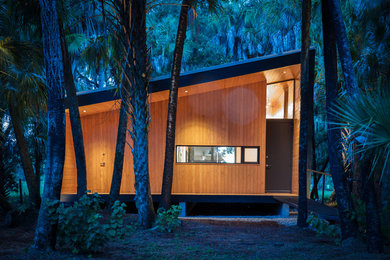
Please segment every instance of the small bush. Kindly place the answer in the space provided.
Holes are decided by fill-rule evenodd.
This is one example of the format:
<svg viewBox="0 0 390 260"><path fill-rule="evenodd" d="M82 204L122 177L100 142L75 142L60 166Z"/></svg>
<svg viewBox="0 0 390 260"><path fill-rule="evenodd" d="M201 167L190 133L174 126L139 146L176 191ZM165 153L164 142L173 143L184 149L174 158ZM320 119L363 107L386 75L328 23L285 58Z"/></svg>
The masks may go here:
<svg viewBox="0 0 390 260"><path fill-rule="evenodd" d="M172 232L176 230L181 224L181 220L178 217L182 210L181 206L176 205L172 205L170 209L168 210L167 211L161 208L157 210L157 216L155 224L156 228L161 232Z"/></svg>
<svg viewBox="0 0 390 260"><path fill-rule="evenodd" d="M340 244L341 242L341 233L340 229L337 225L333 225L329 224L329 222L323 219L321 219L316 215L312 213L311 213L308 218L308 222L309 224L318 235L325 235L335 240L336 244Z"/></svg>
<svg viewBox="0 0 390 260"><path fill-rule="evenodd" d="M96 193L91 196L84 195L70 207L65 207L62 203L56 210L54 206L59 201L50 203L51 210L49 210L53 223L58 222L57 239L60 246L68 248L72 248L72 253L78 253L95 252L108 241L115 238L123 238L127 230L124 225L123 219L125 214L125 204L118 201L115 202L112 208L112 213L107 224L102 222L103 216L100 209L100 204L101 200Z"/></svg>

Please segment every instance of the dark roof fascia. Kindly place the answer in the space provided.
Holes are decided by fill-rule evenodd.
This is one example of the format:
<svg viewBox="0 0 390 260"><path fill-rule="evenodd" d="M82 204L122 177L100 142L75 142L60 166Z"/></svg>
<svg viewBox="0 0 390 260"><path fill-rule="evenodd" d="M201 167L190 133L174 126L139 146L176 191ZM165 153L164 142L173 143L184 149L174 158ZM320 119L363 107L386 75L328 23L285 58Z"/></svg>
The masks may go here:
<svg viewBox="0 0 390 260"><path fill-rule="evenodd" d="M179 88L223 79L245 75L277 68L300 64L300 50L291 51L279 54L265 56L241 61L205 68L180 74ZM77 92L79 106L89 105L119 99L115 94L116 90L114 87L110 89L96 90ZM150 80L149 91L151 93L169 90L170 82L170 75L164 75ZM313 72L314 70L315 47L310 47L310 68Z"/></svg>

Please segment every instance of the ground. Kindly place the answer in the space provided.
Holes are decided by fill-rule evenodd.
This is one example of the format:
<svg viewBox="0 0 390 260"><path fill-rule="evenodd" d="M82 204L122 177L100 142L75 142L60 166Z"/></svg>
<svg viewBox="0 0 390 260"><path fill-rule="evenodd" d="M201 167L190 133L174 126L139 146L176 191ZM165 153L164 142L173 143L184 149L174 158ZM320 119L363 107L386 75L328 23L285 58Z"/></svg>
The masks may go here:
<svg viewBox="0 0 390 260"><path fill-rule="evenodd" d="M308 229L301 229L293 225L294 219L283 220L270 218L266 219L236 219L232 221L220 218L210 219L195 218L195 219L188 218L183 220L181 228L174 233L161 233L155 230L137 230L127 236L124 240L109 242L99 253L88 256L76 256L80 258L101 259L146 259L150 258L167 259L177 258L182 259L306 259L390 259L390 251L385 255L376 255L365 253L364 248L354 249L338 246L330 239L322 236L318 236L312 231ZM26 249L31 245L34 233L33 227L27 224L14 228L8 228L1 224L0 229L0 259L30 259ZM53 259L63 258L76 259L68 253L59 252L48 256ZM128 224L134 221L134 215L128 215L127 220Z"/></svg>

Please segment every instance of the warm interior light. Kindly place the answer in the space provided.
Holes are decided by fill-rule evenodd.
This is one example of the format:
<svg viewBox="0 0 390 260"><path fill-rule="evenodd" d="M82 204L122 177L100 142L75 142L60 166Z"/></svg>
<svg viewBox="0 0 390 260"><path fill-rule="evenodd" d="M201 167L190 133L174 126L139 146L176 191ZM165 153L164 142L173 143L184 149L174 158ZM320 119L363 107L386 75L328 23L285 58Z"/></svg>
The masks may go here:
<svg viewBox="0 0 390 260"><path fill-rule="evenodd" d="M188 90L183 91L186 93L188 93Z"/></svg>
<svg viewBox="0 0 390 260"><path fill-rule="evenodd" d="M286 74L286 71L283 71L283 74Z"/></svg>
<svg viewBox="0 0 390 260"><path fill-rule="evenodd" d="M84 110L83 110L84 113L88 111Z"/></svg>

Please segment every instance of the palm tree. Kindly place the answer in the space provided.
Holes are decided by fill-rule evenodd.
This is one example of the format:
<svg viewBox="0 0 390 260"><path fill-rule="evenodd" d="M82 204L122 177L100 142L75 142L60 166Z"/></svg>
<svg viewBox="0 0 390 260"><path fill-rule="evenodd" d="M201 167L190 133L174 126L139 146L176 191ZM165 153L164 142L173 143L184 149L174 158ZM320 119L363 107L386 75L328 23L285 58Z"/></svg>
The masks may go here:
<svg viewBox="0 0 390 260"><path fill-rule="evenodd" d="M146 0L131 0L131 14L133 31L130 35L130 48L128 52L129 61L125 66L130 66L130 70L132 77L128 78L130 82L129 101L130 118L132 127L130 134L133 141L133 150L132 148L135 179L136 204L138 211L138 215L139 221L143 227L147 228L151 227L155 216L150 188L148 162L148 140L149 120L148 97L148 88L150 76L150 66L148 62L148 52L146 44Z"/></svg>
<svg viewBox="0 0 390 260"><path fill-rule="evenodd" d="M329 0L325 2L329 11L328 17L332 24L335 33L340 60L344 76L346 86L349 96L354 97L358 91L358 87L355 79L350 50L346 31L343 19L339 0Z"/></svg>
<svg viewBox="0 0 390 260"><path fill-rule="evenodd" d="M121 36L118 40L122 46L124 55L124 64L122 67L122 78L119 91L121 98L121 112L119 122L117 141L117 149L115 159L114 173L112 181L112 188L110 192L110 204L119 194L123 163L124 144L126 143L126 133L124 130L128 131L132 139L133 143L131 148L133 156L133 164L135 179L135 198L139 222L143 228L148 228L152 226L155 216L151 194L149 178L148 151L148 139L149 123L148 90L150 75L150 66L148 62L148 52L146 44L146 0L126 0L115 2L115 7L113 4L115 21L111 21L111 24L115 24L114 31L121 32ZM130 117L131 129L125 129L126 121L125 117Z"/></svg>
<svg viewBox="0 0 390 260"><path fill-rule="evenodd" d="M19 13L14 13L13 2L2 1L0 9L0 80L2 87L0 90L1 95L6 102L11 119L14 132L23 169L29 192L30 201L34 206L39 208L40 202L39 174L34 171L32 162L23 124L29 116L33 114L30 104L36 104L39 106L44 103L45 93L40 75L42 72L42 55L39 48L33 46L32 39L26 41L22 38L33 38L34 29L25 26Z"/></svg>
<svg viewBox="0 0 390 260"><path fill-rule="evenodd" d="M69 55L64 33L62 28L60 28L61 40L61 45L63 58L64 80L64 85L66 89L67 99L69 109L69 113L71 125L74 149L76 162L77 174L77 194L79 198L87 192L87 183L86 162L84 148L83 136L80 117L75 84L74 82L71 65L71 60Z"/></svg>
<svg viewBox="0 0 390 260"><path fill-rule="evenodd" d="M302 36L301 59L301 99L300 120L299 155L299 201L298 220L297 222L298 226L303 227L307 226L307 170L308 164L307 159L310 123L311 122L310 117L312 117L313 91L310 81L309 57L310 39L310 29L311 7L311 0L303 0L302 5Z"/></svg>
<svg viewBox="0 0 390 260"><path fill-rule="evenodd" d="M361 165L363 174L362 178L364 194L364 199L366 206L366 216L367 240L368 250L372 252L383 252L383 244L380 226L380 200L378 196L378 189L377 185L390 166L390 122L388 114L390 107L390 98L389 83L379 82L375 85L370 85L369 90L358 92L357 98L353 99L343 99L334 107L334 114L339 123L339 127L348 129L350 132L348 137L353 138L358 143L355 153L359 154L361 159ZM353 153L349 156L355 156Z"/></svg>
<svg viewBox="0 0 390 260"><path fill-rule="evenodd" d="M338 92L337 81L337 60L336 41L332 23L330 21L329 5L326 3L330 0L322 0L322 13L323 33L324 55L325 70L326 90L326 101L328 141L328 151L330 168L335 189L341 228L342 239L345 240L356 236L356 228L354 224L347 215L347 212L351 212L352 207L351 202L351 197L349 188L346 182L344 167L343 166L341 140L341 130L334 127L338 122L332 111L336 101Z"/></svg>
<svg viewBox="0 0 390 260"><path fill-rule="evenodd" d="M50 209L49 204L60 199L65 152L65 117L64 94L63 61L61 47L60 27L58 22L58 18L55 0L40 0L42 29L46 74L48 117L48 138L46 146L47 154L45 173L45 182L43 194L43 198L38 218L35 234L33 248L40 250L54 249L55 245L55 237L56 233L55 228L50 219Z"/></svg>
<svg viewBox="0 0 390 260"><path fill-rule="evenodd" d="M171 75L171 83L169 95L166 135L166 144L164 164L161 200L159 207L166 210L170 209L171 203L171 198L173 175L173 171L175 148L175 136L176 116L177 110L178 88L183 52L186 35L188 15L188 11L192 6L197 4L197 2L192 0L183 0L181 6L174 53ZM216 12L218 7L217 2L219 1L212 0L208 0L209 10Z"/></svg>
<svg viewBox="0 0 390 260"><path fill-rule="evenodd" d="M175 149L175 135L176 117L178 93L178 88L184 44L186 35L188 15L188 11L191 5L191 0L183 0L182 2L177 33L171 77L171 83L169 95L168 112L166 134L166 144L164 165L161 200L159 207L168 210L171 205L171 196L173 176L173 169Z"/></svg>

